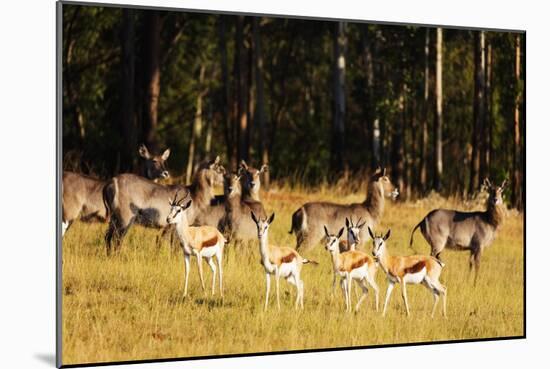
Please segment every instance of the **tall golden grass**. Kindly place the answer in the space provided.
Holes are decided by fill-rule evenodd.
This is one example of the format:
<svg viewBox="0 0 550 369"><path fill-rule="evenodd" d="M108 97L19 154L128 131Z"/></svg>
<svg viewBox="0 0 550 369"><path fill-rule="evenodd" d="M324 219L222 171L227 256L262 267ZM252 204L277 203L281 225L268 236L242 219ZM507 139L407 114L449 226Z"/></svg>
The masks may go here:
<svg viewBox="0 0 550 369"><path fill-rule="evenodd" d="M294 288L282 282L282 310L277 311L273 294L268 312L263 312L265 277L260 263L257 243L237 248L228 244L224 261L224 276L225 298L205 296L200 287L195 259L191 265L189 296L183 299L183 257L180 249L172 250L165 239L159 249L154 243L159 231L136 226L127 235L120 255L106 257L103 240L106 224L75 223L69 230L63 242L63 296L62 313L63 363L68 364L291 350L496 337L522 335L524 330L523 215L510 210L494 243L483 255L479 283L474 287L468 266L468 253L446 251L441 255L446 264L440 280L448 287L448 319L443 318L439 309L434 319L429 318L432 301L431 294L420 285L408 288L411 317L407 319L399 290L394 292L386 318L375 311L372 292L358 313L345 313L341 291L331 294L332 273L329 254L319 246L304 255L319 262L318 266L305 265L302 273L305 286L305 310L294 311ZM270 241L275 244L295 246L294 236L288 234L292 212L305 201L324 200L346 203L364 200L364 190L350 196L325 184L314 191L280 186L262 194L266 210L276 212L276 219L271 228ZM441 206L470 210L483 208L477 200L468 202L431 196L422 200L404 203L387 203L383 219L377 231L393 228L388 246L391 253L407 255L413 252L407 247L411 229L430 209ZM418 232L414 245L418 253L429 253L429 247ZM380 269L377 275L382 303L388 285ZM210 280L209 268L205 265L206 286Z"/></svg>

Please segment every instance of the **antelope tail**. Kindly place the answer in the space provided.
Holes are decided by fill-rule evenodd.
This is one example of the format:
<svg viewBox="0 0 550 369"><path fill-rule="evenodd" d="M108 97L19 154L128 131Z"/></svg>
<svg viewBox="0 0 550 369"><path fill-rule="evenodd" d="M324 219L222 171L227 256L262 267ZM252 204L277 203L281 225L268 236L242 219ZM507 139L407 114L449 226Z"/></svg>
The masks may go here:
<svg viewBox="0 0 550 369"><path fill-rule="evenodd" d="M320 264L316 261L303 258L302 260L302 264L308 264L316 265Z"/></svg>
<svg viewBox="0 0 550 369"><path fill-rule="evenodd" d="M419 228L424 221L424 219L418 223L413 229L411 233L409 245L409 248L413 248L414 235L415 231Z"/></svg>
<svg viewBox="0 0 550 369"><path fill-rule="evenodd" d="M439 258L435 257L434 258L438 263L441 267L441 268L445 267L445 263L439 259Z"/></svg>
<svg viewBox="0 0 550 369"><path fill-rule="evenodd" d="M304 227L306 219L306 215L305 211L303 207L301 207L293 213L292 217L292 221L291 228L289 232L289 234L295 233L300 229Z"/></svg>
<svg viewBox="0 0 550 369"><path fill-rule="evenodd" d="M106 210L106 220L109 221L113 208L116 208L116 204L114 204L117 188L116 180L112 179L107 182L103 188L102 193L103 202Z"/></svg>

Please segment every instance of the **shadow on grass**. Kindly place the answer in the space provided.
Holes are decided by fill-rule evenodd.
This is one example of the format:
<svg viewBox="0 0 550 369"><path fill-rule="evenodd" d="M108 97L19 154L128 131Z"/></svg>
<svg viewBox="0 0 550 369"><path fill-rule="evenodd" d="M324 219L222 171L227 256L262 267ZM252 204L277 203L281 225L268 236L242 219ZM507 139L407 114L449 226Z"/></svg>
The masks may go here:
<svg viewBox="0 0 550 369"><path fill-rule="evenodd" d="M219 295L212 297L211 296L205 297L196 297L190 296L184 297L182 293L172 295L169 299L169 303L173 305L194 304L198 306L204 306L211 310L222 307L227 308L232 308L235 304L232 302L228 302L227 299L222 299Z"/></svg>

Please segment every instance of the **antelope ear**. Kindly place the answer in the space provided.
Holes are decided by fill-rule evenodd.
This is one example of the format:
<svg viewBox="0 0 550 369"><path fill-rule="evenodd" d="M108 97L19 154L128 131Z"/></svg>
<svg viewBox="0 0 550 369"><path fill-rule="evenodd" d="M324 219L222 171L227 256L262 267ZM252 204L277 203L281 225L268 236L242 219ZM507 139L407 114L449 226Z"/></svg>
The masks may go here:
<svg viewBox="0 0 550 369"><path fill-rule="evenodd" d="M342 236L344 229L344 227L342 227L338 233L337 236L337 238L340 238Z"/></svg>
<svg viewBox="0 0 550 369"><path fill-rule="evenodd" d="M250 212L252 220L257 224L258 224L258 221L253 211Z"/></svg>
<svg viewBox="0 0 550 369"><path fill-rule="evenodd" d="M141 157L145 159L150 159L151 157L151 156L147 148L144 144L141 144L138 149L138 152Z"/></svg>
<svg viewBox="0 0 550 369"><path fill-rule="evenodd" d="M167 149L163 152L162 157L161 155L162 160L166 161L170 155L170 150L169 148Z"/></svg>
<svg viewBox="0 0 550 369"><path fill-rule="evenodd" d="M345 223L346 227L349 228L350 228L349 221L349 220L346 216Z"/></svg>
<svg viewBox="0 0 550 369"><path fill-rule="evenodd" d="M508 179L504 179L501 185L500 186L501 190L503 190L508 184Z"/></svg>
<svg viewBox="0 0 550 369"><path fill-rule="evenodd" d="M241 160L240 167L246 170L248 170L248 166L245 161L246 160Z"/></svg>
<svg viewBox="0 0 550 369"><path fill-rule="evenodd" d="M375 237L373 232L371 228L369 226L368 228L368 232L371 238L374 239Z"/></svg>
<svg viewBox="0 0 550 369"><path fill-rule="evenodd" d="M182 210L185 210L191 206L192 200L190 200L183 206Z"/></svg>
<svg viewBox="0 0 550 369"><path fill-rule="evenodd" d="M170 199L169 197L168 202L171 207L173 204L173 202L171 198Z"/></svg>
<svg viewBox="0 0 550 369"><path fill-rule="evenodd" d="M269 171L268 165L267 164L263 164L260 170L260 173L267 172Z"/></svg>
<svg viewBox="0 0 550 369"><path fill-rule="evenodd" d="M360 224L356 226L360 229L366 224L366 221L364 221Z"/></svg>
<svg viewBox="0 0 550 369"><path fill-rule="evenodd" d="M273 221L275 217L275 213L272 213L272 214L268 220L268 224L271 224Z"/></svg>
<svg viewBox="0 0 550 369"><path fill-rule="evenodd" d="M383 238L384 242L385 241L390 237L391 233L391 229L388 229L388 231L384 237Z"/></svg>
<svg viewBox="0 0 550 369"><path fill-rule="evenodd" d="M330 236L327 228L325 224L324 227L324 231L327 238L331 237Z"/></svg>

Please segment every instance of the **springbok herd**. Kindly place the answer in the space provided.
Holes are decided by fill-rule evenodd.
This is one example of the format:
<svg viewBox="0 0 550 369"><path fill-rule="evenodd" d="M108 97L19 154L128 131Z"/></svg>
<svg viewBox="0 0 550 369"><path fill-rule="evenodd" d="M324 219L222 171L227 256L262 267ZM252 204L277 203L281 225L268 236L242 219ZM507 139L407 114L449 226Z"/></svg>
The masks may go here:
<svg viewBox="0 0 550 369"><path fill-rule="evenodd" d="M304 308L304 283L301 278L301 269L304 264L318 264L300 256L321 242L330 254L333 272L333 291L339 276L347 311L351 311L351 293L353 280L363 292L355 306L357 311L371 287L374 292L377 312L379 303L379 289L375 277L379 267L385 273L388 283L382 315L384 315L395 284L400 284L407 315L409 311L406 289L407 284L422 284L434 295L432 318L441 295L443 299L443 315L446 316L446 287L438 280L445 265L439 258L444 248L470 250L470 269L474 268L476 282L483 250L492 243L504 216L502 194L506 184L506 180L498 187L485 178L484 185L490 192L485 211L470 212L442 209L431 210L413 229L409 242L412 248L414 232L419 228L431 248L431 255L394 256L390 254L387 245L391 230L377 236L373 230L382 218L386 197L396 198L399 194L387 175L385 169L378 168L368 181L366 200L362 203L340 204L325 202L311 202L304 204L293 213L290 232L296 236L296 248L270 245L268 234L269 228L275 218L274 212L268 218L260 199L261 173L269 169L264 165L258 170L241 161L237 173L226 173L218 157L199 166L190 185L163 185L156 181L170 176L164 165L170 154L169 149L158 155L152 155L145 146L141 145L138 152L143 159L142 175L120 174L106 181L70 172L63 172L62 192L62 236L76 219L109 222L105 238L107 255L118 251L125 235L133 223L163 230L157 241L165 234L175 231L182 247L185 264L184 296L187 295L191 255L196 258L202 288L205 292L202 258L206 260L212 272L212 296L216 291L216 273L218 277L220 294L223 298L223 255L225 244L230 241L240 243L258 240L260 257L266 278L266 288L264 310L268 308L271 283L271 276L275 276L277 306L280 310L279 283L282 277L296 288L295 308ZM372 238L372 254L361 251ZM224 196L214 195L215 186L224 187Z"/></svg>

